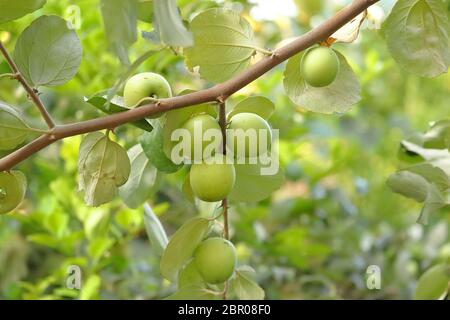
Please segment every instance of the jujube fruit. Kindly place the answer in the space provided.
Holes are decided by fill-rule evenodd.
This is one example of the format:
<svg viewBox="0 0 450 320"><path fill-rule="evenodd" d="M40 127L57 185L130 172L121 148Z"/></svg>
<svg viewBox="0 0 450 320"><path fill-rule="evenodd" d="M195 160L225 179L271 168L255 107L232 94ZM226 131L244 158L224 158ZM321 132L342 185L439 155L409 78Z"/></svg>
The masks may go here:
<svg viewBox="0 0 450 320"><path fill-rule="evenodd" d="M236 267L237 257L235 248L231 242L223 238L213 237L202 242L195 251L194 256L194 261L199 272L207 283L214 284L222 283L228 280L232 275Z"/></svg>
<svg viewBox="0 0 450 320"><path fill-rule="evenodd" d="M420 278L417 284L415 292L415 299L417 300L438 299L447 292L449 286L450 278L450 265L440 264L432 267L425 272Z"/></svg>
<svg viewBox="0 0 450 320"><path fill-rule="evenodd" d="M226 163L226 157L221 154L217 154L212 157L199 164L193 164L190 171L190 185L195 196L204 201L211 202L219 201L225 199L231 191L234 186L235 180L235 169L233 163Z"/></svg>
<svg viewBox="0 0 450 320"><path fill-rule="evenodd" d="M211 115L205 114L201 114L193 117L183 124L182 128L188 130L190 137L190 155L184 155L185 157L190 159L199 160L203 159L203 153L206 147L212 143L215 150L222 144L221 129L219 123ZM220 139L215 139L213 138L209 141L204 138L204 133L209 130L216 130L215 136L220 137ZM201 147L196 150L195 147L196 144Z"/></svg>
<svg viewBox="0 0 450 320"><path fill-rule="evenodd" d="M313 87L324 87L330 85L336 78L340 68L340 62L335 52L330 48L322 46L310 49L303 55L301 63L301 72L306 82Z"/></svg>
<svg viewBox="0 0 450 320"><path fill-rule="evenodd" d="M22 201L25 195L26 187L26 179L24 175L19 171L13 171L9 172L0 172L0 214L5 214L10 212L17 208Z"/></svg>
<svg viewBox="0 0 450 320"><path fill-rule="evenodd" d="M168 98L172 96L172 91L170 85L164 77L158 74L149 72L136 74L132 77L126 82L124 90L124 101L127 107L133 107L137 105L142 99L150 97L157 99Z"/></svg>
<svg viewBox="0 0 450 320"><path fill-rule="evenodd" d="M272 132L270 126L266 120L260 116L254 113L238 113L231 117L229 126L227 132L227 142L229 146L233 142L233 152L235 157L238 158L246 157L246 158L258 156L267 152L270 147L272 138ZM244 145L244 150L241 149L240 145ZM264 137L265 141L260 139ZM250 137L254 137L251 140Z"/></svg>

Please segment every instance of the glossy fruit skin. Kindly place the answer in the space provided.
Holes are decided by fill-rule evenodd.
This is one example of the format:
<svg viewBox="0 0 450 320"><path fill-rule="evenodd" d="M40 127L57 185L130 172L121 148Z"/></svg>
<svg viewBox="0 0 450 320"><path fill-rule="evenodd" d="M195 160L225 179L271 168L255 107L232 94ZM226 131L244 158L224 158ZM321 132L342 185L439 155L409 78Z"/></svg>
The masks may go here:
<svg viewBox="0 0 450 320"><path fill-rule="evenodd" d="M213 143L215 147L220 147L222 143L222 139L215 139L211 141L205 140L203 138L204 133L208 130L216 130L216 135L221 136L221 129L219 123L211 115L205 114L197 115L191 118L183 124L182 128L188 130L191 138L190 151L190 155L186 155L186 158L193 160L203 160L203 153L206 147L211 143ZM194 146L196 141L200 139L201 141L200 146L201 146L200 150L195 150ZM197 126L197 132L194 130ZM197 153L193 152L197 151Z"/></svg>
<svg viewBox="0 0 450 320"><path fill-rule="evenodd" d="M170 85L165 78L158 74L149 72L136 74L132 77L126 82L124 90L124 102L127 107L133 107L137 105L141 100L147 97L152 97L156 99L168 98L172 96L172 91Z"/></svg>
<svg viewBox="0 0 450 320"><path fill-rule="evenodd" d="M214 202L222 200L228 196L234 186L236 175L234 165L231 163L226 163L226 157L220 153L204 161L212 161L212 163L203 162L199 164L193 164L190 171L190 185L195 196L204 201L209 202Z"/></svg>
<svg viewBox="0 0 450 320"><path fill-rule="evenodd" d="M178 287L180 288L195 285L201 285L205 282L203 278L199 272L195 263L192 259L181 271L179 275L178 282Z"/></svg>
<svg viewBox="0 0 450 320"><path fill-rule="evenodd" d="M0 172L0 214L5 214L10 212L17 208L22 201L24 197L25 193L25 177L21 172L15 171L10 172Z"/></svg>
<svg viewBox="0 0 450 320"><path fill-rule="evenodd" d="M301 72L306 82L313 87L324 87L330 85L336 78L340 68L340 62L335 52L330 48L322 46L310 49L302 56L301 66Z"/></svg>
<svg viewBox="0 0 450 320"><path fill-rule="evenodd" d="M414 300L432 300L439 299L448 289L449 284L450 280L450 265L440 264L432 267L425 272L420 278L417 284Z"/></svg>
<svg viewBox="0 0 450 320"><path fill-rule="evenodd" d="M270 148L272 137L272 131L270 126L266 120L260 116L254 113L238 113L231 117L229 126L227 130L227 142L230 149L231 147L230 142L233 141L233 153L235 158L252 157L256 157L267 152ZM239 130L254 130L257 138L253 150L250 146L250 141L246 137L244 142L238 135ZM245 142L245 154L239 151L239 141L241 145ZM260 139L260 133L266 136L266 140L265 143Z"/></svg>
<svg viewBox="0 0 450 320"><path fill-rule="evenodd" d="M200 274L207 283L214 284L222 283L228 280L232 275L235 269L237 261L237 257L235 248L231 242L223 238L213 237L215 238L210 238L202 242L197 248L194 254L194 261Z"/></svg>

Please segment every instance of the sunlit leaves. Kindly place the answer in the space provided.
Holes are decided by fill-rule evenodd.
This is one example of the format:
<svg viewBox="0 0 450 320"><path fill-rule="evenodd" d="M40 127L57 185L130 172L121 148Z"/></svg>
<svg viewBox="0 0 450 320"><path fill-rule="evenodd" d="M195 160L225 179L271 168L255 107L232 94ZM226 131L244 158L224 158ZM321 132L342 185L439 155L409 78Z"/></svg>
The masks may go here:
<svg viewBox="0 0 450 320"><path fill-rule="evenodd" d="M80 41L75 31L71 29L68 22L61 18L56 16L42 16L36 20L27 28L26 28L17 41L14 54L15 61L21 73L31 85L35 87L42 86L54 86L64 84L75 76L81 63L82 55L82 49Z"/></svg>
<svg viewBox="0 0 450 320"><path fill-rule="evenodd" d="M101 8L105 29L106 36L113 50L123 64L127 65L129 64L128 49L137 39L137 26L138 4L137 0L101 0Z"/></svg>
<svg viewBox="0 0 450 320"><path fill-rule="evenodd" d="M21 114L12 107L0 101L0 150L9 150L14 148L21 144L28 136L30 129L26 123L21 119Z"/></svg>
<svg viewBox="0 0 450 320"><path fill-rule="evenodd" d="M250 202L257 202L269 197L273 192L280 188L284 181L284 174L280 168L275 174L270 175L262 174L262 170L263 166L259 163L255 164L251 164L248 158L244 164L235 164L236 176L236 180L235 185L228 198L233 201Z"/></svg>
<svg viewBox="0 0 450 320"><path fill-rule="evenodd" d="M253 31L249 23L236 12L219 8L213 8L199 14L191 21L191 30L194 35L194 47L185 50L186 59L186 63L189 69L193 70L194 67L199 66L200 75L205 79L214 82L221 82L228 79L244 70L250 65L252 56L256 53L256 49L253 37Z"/></svg>
<svg viewBox="0 0 450 320"><path fill-rule="evenodd" d="M240 300L263 300L265 296L265 292L253 279L255 272L252 268L246 266L242 266L236 270L236 274L234 278L233 278L231 282L231 286L234 290L235 293Z"/></svg>
<svg viewBox="0 0 450 320"><path fill-rule="evenodd" d="M116 195L118 191L118 187L126 183L130 174L130 161L126 152L120 145L112 141L102 133L98 132L94 132L85 136L80 146L78 162L79 182L79 189L84 191L86 204L90 206L98 206L112 200Z"/></svg>
<svg viewBox="0 0 450 320"><path fill-rule="evenodd" d="M437 300L443 298L449 290L450 280L450 265L443 264L439 264L434 266L429 269L422 275L418 281L415 292L414 299L417 300Z"/></svg>
<svg viewBox="0 0 450 320"><path fill-rule="evenodd" d="M168 239L165 231L160 221L153 211L149 204L144 204L144 222L148 237L149 237L152 248L157 255L162 255L168 243Z"/></svg>
<svg viewBox="0 0 450 320"><path fill-rule="evenodd" d="M158 31L160 40L165 44L178 47L189 47L193 45L193 36L185 27L182 20L175 0L153 0L155 29Z"/></svg>
<svg viewBox="0 0 450 320"><path fill-rule="evenodd" d="M184 224L171 238L167 247L162 256L160 266L162 275L167 279L171 281L175 281L179 271L183 266L192 256L196 248L207 234L210 226L210 220L203 218L193 218Z"/></svg>
<svg viewBox="0 0 450 320"><path fill-rule="evenodd" d="M449 37L450 25L445 6L441 0L399 0L396 3L385 23L385 34L387 43L393 57L407 72L426 77L434 77L447 72L450 62L450 56Z"/></svg>
<svg viewBox="0 0 450 320"><path fill-rule="evenodd" d="M284 86L287 94L293 102L302 108L309 111L328 114L335 113L342 113L348 111L350 107L359 102L361 89L357 78L343 55L336 51L338 57L340 62L340 69L335 80L328 86L319 88L310 86L307 84L302 75L300 66L303 53L297 54L288 61L284 74Z"/></svg>
<svg viewBox="0 0 450 320"><path fill-rule="evenodd" d="M2 23L17 19L38 9L42 7L46 2L46 0L20 0L16 1L12 0L0 0L0 23Z"/></svg>
<svg viewBox="0 0 450 320"><path fill-rule="evenodd" d="M158 185L158 173L156 168L151 163L146 156L140 145L136 145L127 152L131 163L131 170L129 178L125 184L120 187L119 192L120 197L124 200L125 204L131 208L136 208L140 206L154 194Z"/></svg>
<svg viewBox="0 0 450 320"><path fill-rule="evenodd" d="M139 140L141 144L142 148L150 163L154 165L158 170L167 173L172 173L178 171L182 166L174 164L166 155L163 148L163 130L159 122L154 121L154 131L145 133L141 136Z"/></svg>
<svg viewBox="0 0 450 320"><path fill-rule="evenodd" d="M234 114L245 112L258 114L258 115L267 120L275 112L275 107L274 103L270 100L262 96L252 96L240 101L237 105L233 107L232 111L229 113L228 118L229 120Z"/></svg>

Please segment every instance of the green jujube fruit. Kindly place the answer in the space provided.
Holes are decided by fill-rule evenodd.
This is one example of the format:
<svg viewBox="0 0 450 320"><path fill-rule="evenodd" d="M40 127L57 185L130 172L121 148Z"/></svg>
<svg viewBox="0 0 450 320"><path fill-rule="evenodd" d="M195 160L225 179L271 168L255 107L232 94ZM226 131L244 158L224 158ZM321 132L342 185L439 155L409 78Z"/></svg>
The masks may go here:
<svg viewBox="0 0 450 320"><path fill-rule="evenodd" d="M260 116L254 113L238 113L231 117L229 126L227 130L227 143L230 149L232 148L233 152L235 158L247 158L256 157L267 152L270 148L272 137L272 132L270 126L267 121ZM260 138L265 137L265 142Z"/></svg>
<svg viewBox="0 0 450 320"><path fill-rule="evenodd" d="M212 148L217 150L222 143L221 129L219 123L210 115L206 114L202 114L190 118L187 122L183 124L182 128L187 130L189 132L190 140L190 153L183 156L192 160L200 160L204 158L203 152L204 154L205 149L208 145L212 144ZM211 138L211 140L206 140L204 134L209 130L216 130L211 133L221 139L217 139ZM197 143L197 150L194 148ZM213 154L208 155L212 156Z"/></svg>
<svg viewBox="0 0 450 320"><path fill-rule="evenodd" d="M214 284L219 284L228 280L232 275L235 269L237 261L237 257L235 248L231 242L223 238L213 237L202 242L197 248L194 254L194 261L199 272L207 283Z"/></svg>
<svg viewBox="0 0 450 320"><path fill-rule="evenodd" d="M192 190L195 196L204 201L211 202L219 201L225 199L231 191L234 186L236 175L234 165L231 163L226 163L226 157L221 154L216 154L216 155L199 164L193 164L190 171L190 182Z"/></svg>
<svg viewBox="0 0 450 320"><path fill-rule="evenodd" d="M336 54L331 48L321 46L319 47L311 48L303 55L301 63L301 72L307 84L313 87L324 87L330 85L336 78L340 68L340 64L339 59Z"/></svg>
<svg viewBox="0 0 450 320"><path fill-rule="evenodd" d="M0 214L5 214L10 212L17 208L20 204L24 198L26 190L26 185L27 185L25 176L19 171L12 171L10 172L0 172Z"/></svg>
<svg viewBox="0 0 450 320"><path fill-rule="evenodd" d="M130 108L137 106L143 99L148 98L160 99L172 97L172 91L170 85L164 77L158 74L150 72L146 72L137 74L130 78L126 83L124 89L124 99L125 105Z"/></svg>

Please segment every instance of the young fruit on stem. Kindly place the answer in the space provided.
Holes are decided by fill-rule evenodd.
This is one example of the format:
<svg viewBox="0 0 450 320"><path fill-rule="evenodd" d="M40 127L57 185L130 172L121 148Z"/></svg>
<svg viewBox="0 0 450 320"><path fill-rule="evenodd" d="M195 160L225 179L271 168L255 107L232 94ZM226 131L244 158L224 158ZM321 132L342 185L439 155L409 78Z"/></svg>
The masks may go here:
<svg viewBox="0 0 450 320"><path fill-rule="evenodd" d="M13 171L9 172L0 172L0 214L5 214L10 212L17 208L22 201L25 195L26 189L26 179L24 175L19 171Z"/></svg>
<svg viewBox="0 0 450 320"><path fill-rule="evenodd" d="M225 239L217 237L210 238L202 242L197 248L194 254L194 262L199 272L207 283L214 284L222 283L228 280L232 275L235 269L237 260L236 251L232 243Z"/></svg>
<svg viewBox="0 0 450 320"><path fill-rule="evenodd" d="M260 116L254 113L239 113L231 117L229 127L227 131L227 143L229 147L233 151L235 158L249 158L256 157L267 152L270 148L272 137L272 132L270 126L267 121Z"/></svg>
<svg viewBox="0 0 450 320"><path fill-rule="evenodd" d="M158 74L149 72L136 74L132 77L126 82L124 90L124 100L127 107L134 107L138 105L143 99L148 98L160 99L172 97L172 91L170 85L165 78Z"/></svg>
<svg viewBox="0 0 450 320"><path fill-rule="evenodd" d="M204 156L204 152L206 148L211 144L211 150L216 150L221 146L222 142L221 133L221 129L219 123L211 116L206 114L202 114L191 118L185 123L183 124L182 128L188 130L189 135L190 139L190 151L189 155L185 155L185 157L194 160L202 160ZM207 136L210 132L212 136L206 137L205 132ZM220 137L220 139L212 138L214 137Z"/></svg>
<svg viewBox="0 0 450 320"><path fill-rule="evenodd" d="M301 63L301 72L306 82L313 87L324 87L330 85L336 78L340 68L339 60L335 52L330 48L321 46L319 47L311 48L303 55Z"/></svg>
<svg viewBox="0 0 450 320"><path fill-rule="evenodd" d="M221 154L215 154L213 157L206 159L201 164L193 164L190 171L190 182L192 190L195 196L204 201L211 202L219 201L225 199L231 191L234 186L235 180L235 169L233 163L227 163L227 157Z"/></svg>

